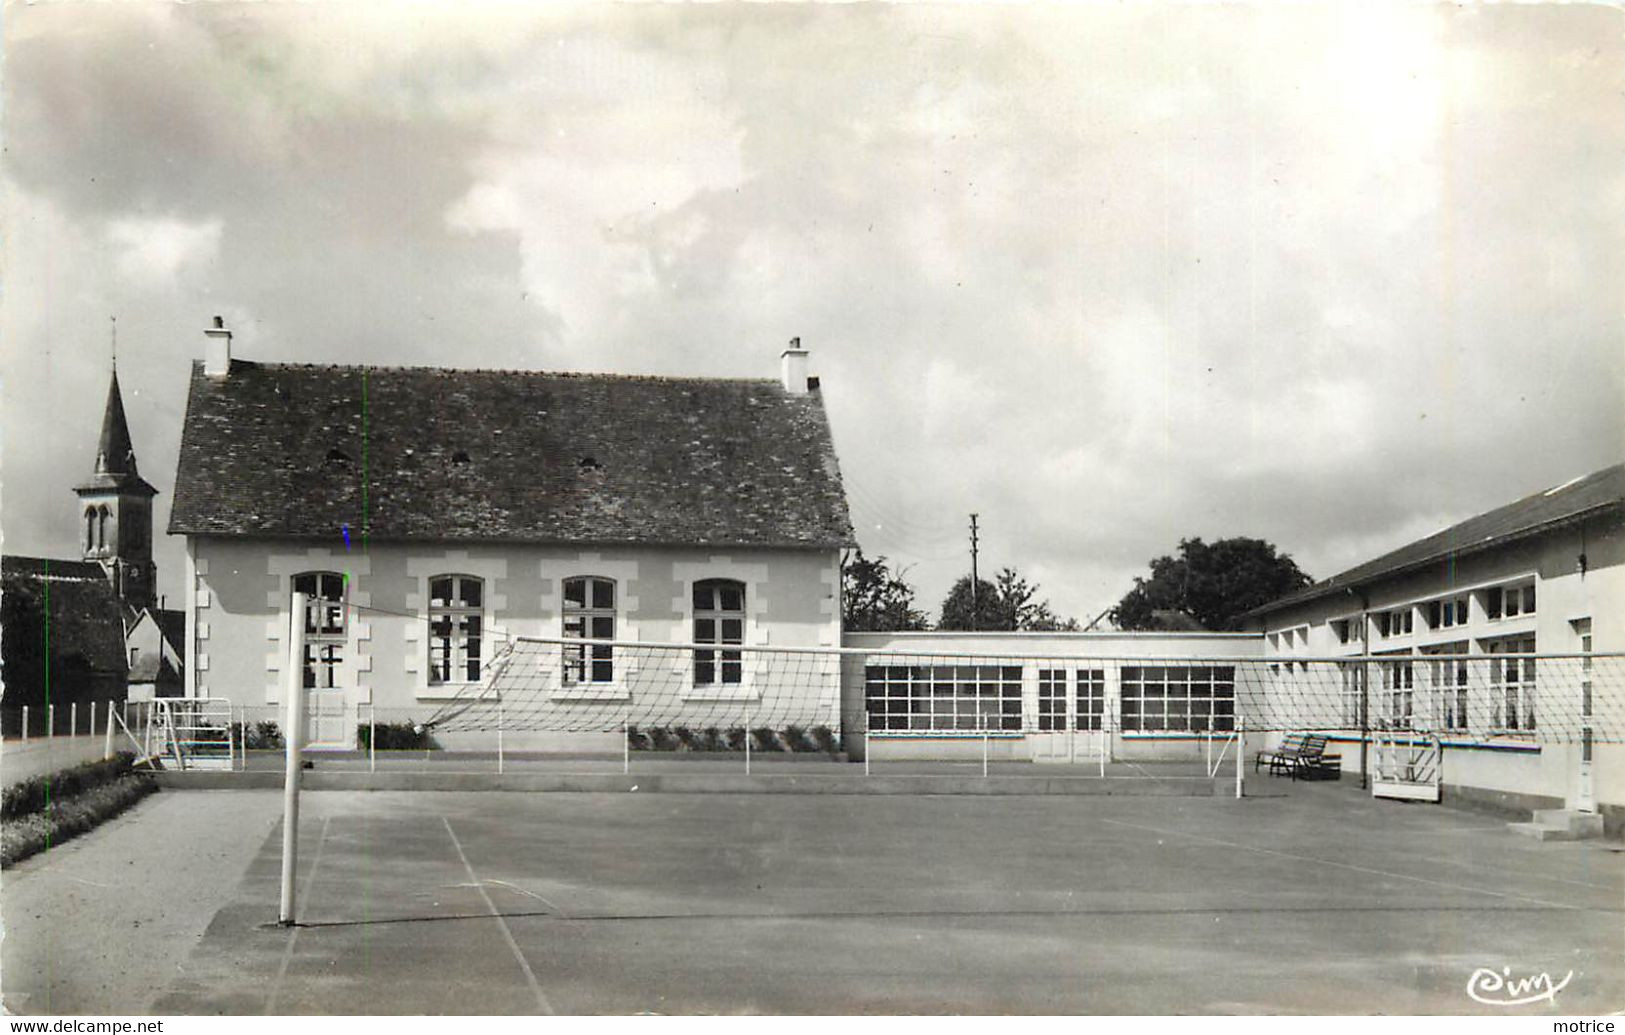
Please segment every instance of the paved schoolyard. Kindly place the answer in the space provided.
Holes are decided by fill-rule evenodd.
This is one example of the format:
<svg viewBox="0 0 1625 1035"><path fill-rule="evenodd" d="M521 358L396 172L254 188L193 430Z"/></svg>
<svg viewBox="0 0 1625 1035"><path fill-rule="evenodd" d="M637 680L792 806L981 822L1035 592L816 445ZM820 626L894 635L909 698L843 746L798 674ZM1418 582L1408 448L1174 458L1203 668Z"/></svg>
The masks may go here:
<svg viewBox="0 0 1625 1035"><path fill-rule="evenodd" d="M301 835L301 928L275 928L280 834L274 823L193 942L153 945L176 956L169 977L132 1008L168 1013L724 1013L1603 1012L1625 1008L1625 856L1593 844L1541 844L1512 836L1497 819L1433 807L1371 801L1349 784L1295 785L1284 798L1188 798L324 792L306 794ZM1468 982L1480 967L1511 977L1573 974L1553 1000L1519 1007L1484 1006L1467 997ZM264 792L163 792L191 813L232 809L233 797L265 799ZM75 1009L59 986L55 1009Z"/></svg>

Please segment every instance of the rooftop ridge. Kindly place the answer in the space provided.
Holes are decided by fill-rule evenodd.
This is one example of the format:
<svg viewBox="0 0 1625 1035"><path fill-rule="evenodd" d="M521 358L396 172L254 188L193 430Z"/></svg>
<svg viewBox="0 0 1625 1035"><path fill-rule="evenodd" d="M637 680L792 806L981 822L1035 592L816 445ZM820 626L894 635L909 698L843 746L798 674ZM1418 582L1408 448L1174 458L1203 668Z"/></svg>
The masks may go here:
<svg viewBox="0 0 1625 1035"><path fill-rule="evenodd" d="M233 364L267 370L342 371L376 371L398 373L444 374L461 376L474 375L511 375L560 378L564 379L672 383L723 383L779 385L777 378L688 375L632 374L610 372L547 370L538 369L388 364L347 364L268 361L233 359ZM202 360L193 360L194 370L201 368Z"/></svg>

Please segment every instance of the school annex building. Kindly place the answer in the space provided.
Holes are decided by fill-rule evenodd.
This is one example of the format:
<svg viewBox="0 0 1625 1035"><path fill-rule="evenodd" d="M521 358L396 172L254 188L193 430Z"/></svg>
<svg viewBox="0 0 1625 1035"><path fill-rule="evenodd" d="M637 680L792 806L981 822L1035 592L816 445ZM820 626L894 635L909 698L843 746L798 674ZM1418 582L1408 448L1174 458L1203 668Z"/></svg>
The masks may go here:
<svg viewBox="0 0 1625 1035"><path fill-rule="evenodd" d="M847 633L840 626L841 558L855 543L820 383L798 338L781 355L777 379L728 379L263 363L232 356L231 333L216 319L192 373L168 532L185 537L186 695L274 706L284 695L289 601L296 589L312 597L304 675L312 748L353 749L360 706L399 712L432 707L479 683L496 646L494 633L745 647L857 648L799 686L807 713L841 732L851 756L945 758L991 750L1001 758L1074 763L1084 758L1195 758L1232 729L1251 674L1304 659L1400 652L1412 660L1408 714L1377 686L1363 686L1355 713L1304 715L1340 741L1343 770L1358 771L1367 730L1438 733L1444 794L1517 807L1564 805L1616 815L1625 807L1625 750L1620 745L1543 742L1534 711L1505 718L1506 685L1475 684L1441 725L1442 696L1426 681L1430 655L1625 651L1619 604L1625 593L1625 464L1537 493L1351 569L1253 613L1251 633ZM765 693L748 666L689 662L680 677L697 714ZM551 669L552 693L572 707L628 702L626 672L607 660ZM563 734L535 740L542 747L582 741ZM1002 655L1001 661L976 665L967 655Z"/></svg>

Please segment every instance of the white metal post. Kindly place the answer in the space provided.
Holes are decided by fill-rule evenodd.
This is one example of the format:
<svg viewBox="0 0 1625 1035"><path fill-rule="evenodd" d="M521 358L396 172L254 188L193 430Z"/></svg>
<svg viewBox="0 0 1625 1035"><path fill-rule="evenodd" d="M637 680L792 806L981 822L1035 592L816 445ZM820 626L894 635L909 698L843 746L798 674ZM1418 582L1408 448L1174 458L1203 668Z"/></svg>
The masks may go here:
<svg viewBox="0 0 1625 1035"><path fill-rule="evenodd" d="M368 708L369 742L369 772L376 772L376 707L369 703Z"/></svg>
<svg viewBox="0 0 1625 1035"><path fill-rule="evenodd" d="M866 777L870 775L870 746L868 713L866 708L864 716L863 739L864 769L864 774Z"/></svg>
<svg viewBox="0 0 1625 1035"><path fill-rule="evenodd" d="M750 775L751 769L751 741L752 733L750 725L750 711L748 701L743 706L744 714L745 748L745 768L746 776Z"/></svg>
<svg viewBox="0 0 1625 1035"><path fill-rule="evenodd" d="M629 732L630 720L630 713L628 710L623 717L623 734L622 738L623 750L623 774L629 774L630 752Z"/></svg>
<svg viewBox="0 0 1625 1035"><path fill-rule="evenodd" d="M504 706L500 692L497 699L497 774L502 775L504 771Z"/></svg>
<svg viewBox="0 0 1625 1035"><path fill-rule="evenodd" d="M22 705L22 723L21 742L25 744L28 742L29 709L29 705Z"/></svg>
<svg viewBox="0 0 1625 1035"><path fill-rule="evenodd" d="M1234 796L1240 800L1243 796L1243 766L1242 761L1245 753L1244 728L1244 723L1238 715L1235 722L1236 728L1235 787Z"/></svg>
<svg viewBox="0 0 1625 1035"><path fill-rule="evenodd" d="M989 735L986 716L983 716L982 721L984 734L983 738L982 769L982 777L987 778L988 771Z"/></svg>
<svg viewBox="0 0 1625 1035"><path fill-rule="evenodd" d="M104 759L111 759L113 755L114 711L114 703L110 698L106 703L104 739Z"/></svg>
<svg viewBox="0 0 1625 1035"><path fill-rule="evenodd" d="M54 703L47 703L47 741L54 740Z"/></svg>
<svg viewBox="0 0 1625 1035"><path fill-rule="evenodd" d="M70 703L70 736L77 737L77 701Z"/></svg>
<svg viewBox="0 0 1625 1035"><path fill-rule="evenodd" d="M302 769L302 745L304 730L304 694L303 679L306 594L295 591L291 599L285 689L286 698L284 739L286 751L280 909L279 921L284 927L295 924L295 886L299 793Z"/></svg>

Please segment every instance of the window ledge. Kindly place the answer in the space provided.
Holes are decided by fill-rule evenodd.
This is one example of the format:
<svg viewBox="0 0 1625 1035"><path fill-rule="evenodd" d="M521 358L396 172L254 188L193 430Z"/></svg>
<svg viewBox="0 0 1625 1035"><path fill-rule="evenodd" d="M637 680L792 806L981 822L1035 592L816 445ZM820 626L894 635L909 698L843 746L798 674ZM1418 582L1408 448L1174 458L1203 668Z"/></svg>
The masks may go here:
<svg viewBox="0 0 1625 1035"><path fill-rule="evenodd" d="M610 684L601 685L583 685L564 687L553 690L549 695L549 701L566 703L575 702L626 702L631 700L631 693L624 685Z"/></svg>
<svg viewBox="0 0 1625 1035"><path fill-rule="evenodd" d="M759 692L748 686L729 687L691 687L682 692L682 699L687 702L755 702L761 699Z"/></svg>

